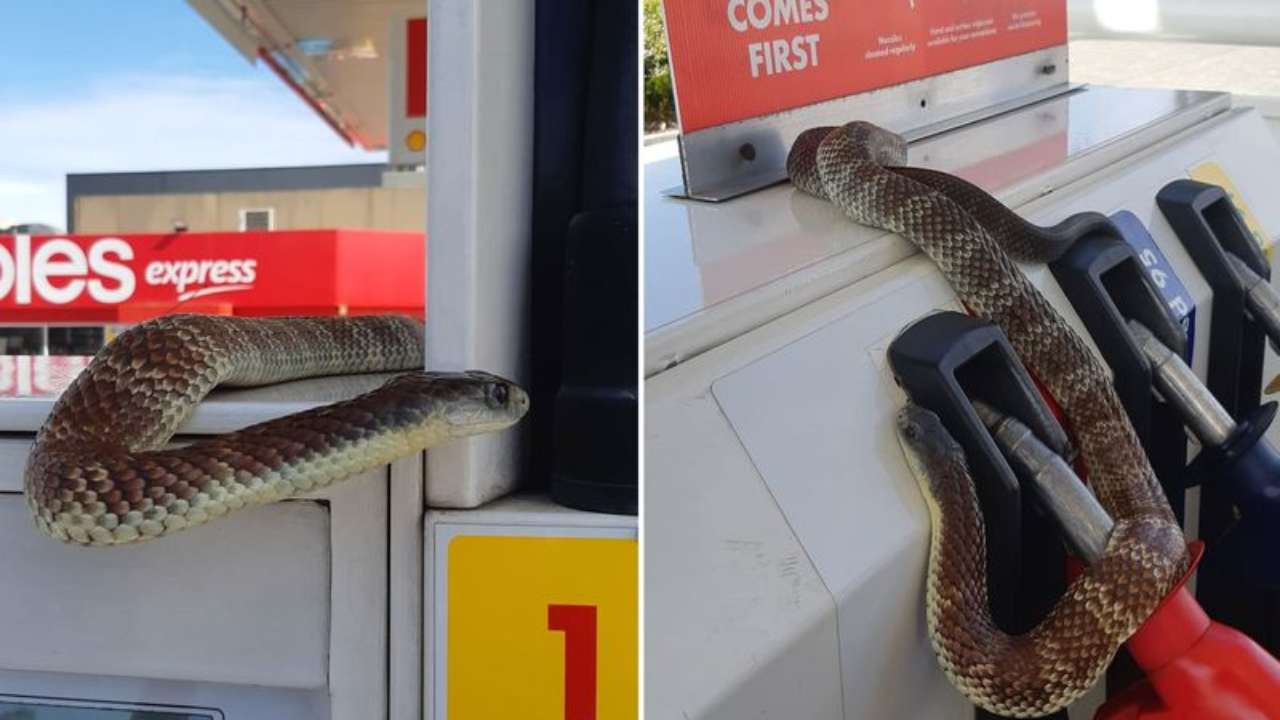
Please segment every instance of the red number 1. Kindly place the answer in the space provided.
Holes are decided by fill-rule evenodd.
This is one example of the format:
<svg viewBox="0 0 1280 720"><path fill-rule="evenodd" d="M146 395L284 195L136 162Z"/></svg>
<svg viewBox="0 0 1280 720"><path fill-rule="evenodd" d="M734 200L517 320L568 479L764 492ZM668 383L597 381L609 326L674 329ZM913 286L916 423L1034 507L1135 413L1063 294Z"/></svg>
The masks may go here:
<svg viewBox="0 0 1280 720"><path fill-rule="evenodd" d="M548 608L548 630L564 632L565 657L564 720L596 720L597 670L597 627L596 622L597 608L593 605L566 605L550 604Z"/></svg>

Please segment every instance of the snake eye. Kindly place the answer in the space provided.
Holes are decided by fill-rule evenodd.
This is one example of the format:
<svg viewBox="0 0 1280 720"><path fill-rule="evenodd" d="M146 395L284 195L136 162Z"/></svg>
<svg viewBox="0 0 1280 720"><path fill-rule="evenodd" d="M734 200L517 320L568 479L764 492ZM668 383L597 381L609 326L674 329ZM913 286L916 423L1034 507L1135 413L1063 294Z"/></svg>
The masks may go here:
<svg viewBox="0 0 1280 720"><path fill-rule="evenodd" d="M491 400L491 404L495 407L501 407L507 404L509 397L509 390L505 384L498 383L491 386L489 396Z"/></svg>

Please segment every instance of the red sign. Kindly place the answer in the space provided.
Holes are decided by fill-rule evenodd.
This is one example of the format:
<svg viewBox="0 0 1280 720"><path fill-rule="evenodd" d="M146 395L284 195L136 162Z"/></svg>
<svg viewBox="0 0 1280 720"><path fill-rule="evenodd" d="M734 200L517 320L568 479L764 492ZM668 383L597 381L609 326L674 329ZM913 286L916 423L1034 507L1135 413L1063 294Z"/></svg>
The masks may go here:
<svg viewBox="0 0 1280 720"><path fill-rule="evenodd" d="M419 165L425 163L425 151L427 143L426 118L428 111L428 20L424 17L415 18L396 16L391 20L390 37L387 61L390 76L390 107L388 148L392 165Z"/></svg>
<svg viewBox="0 0 1280 720"><path fill-rule="evenodd" d="M1065 0L971 0L947 2L936 0L663 0L681 127L686 132L898 84L1067 42Z"/></svg>
<svg viewBox="0 0 1280 720"><path fill-rule="evenodd" d="M415 18L407 21L406 34L407 56L405 60L406 64L406 116L412 118L425 117L427 113L427 18Z"/></svg>
<svg viewBox="0 0 1280 720"><path fill-rule="evenodd" d="M425 299L425 241L422 233L343 230L81 236L0 236L0 322L132 322L171 312L194 312L247 315L304 314L355 314L392 311L423 316Z"/></svg>

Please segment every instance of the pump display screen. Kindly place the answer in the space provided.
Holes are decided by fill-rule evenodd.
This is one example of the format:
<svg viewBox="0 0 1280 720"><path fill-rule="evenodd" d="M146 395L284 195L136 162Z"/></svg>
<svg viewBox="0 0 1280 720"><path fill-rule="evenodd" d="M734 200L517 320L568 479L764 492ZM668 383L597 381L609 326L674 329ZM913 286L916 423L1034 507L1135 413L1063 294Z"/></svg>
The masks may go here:
<svg viewBox="0 0 1280 720"><path fill-rule="evenodd" d="M224 720L224 715L219 711L211 709L178 708L95 701L0 696L0 720Z"/></svg>

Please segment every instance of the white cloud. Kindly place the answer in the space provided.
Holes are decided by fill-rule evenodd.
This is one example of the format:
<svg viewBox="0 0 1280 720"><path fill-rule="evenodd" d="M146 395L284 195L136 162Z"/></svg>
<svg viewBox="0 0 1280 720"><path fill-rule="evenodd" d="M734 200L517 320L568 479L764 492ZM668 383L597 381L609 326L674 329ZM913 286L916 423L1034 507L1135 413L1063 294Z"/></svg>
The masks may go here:
<svg viewBox="0 0 1280 720"><path fill-rule="evenodd" d="M112 172L380 162L386 155L350 148L309 108L275 77L264 74L251 79L149 75L119 76L91 84L82 95L6 106L0 110L0 221L65 224L65 173Z"/></svg>

